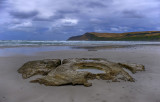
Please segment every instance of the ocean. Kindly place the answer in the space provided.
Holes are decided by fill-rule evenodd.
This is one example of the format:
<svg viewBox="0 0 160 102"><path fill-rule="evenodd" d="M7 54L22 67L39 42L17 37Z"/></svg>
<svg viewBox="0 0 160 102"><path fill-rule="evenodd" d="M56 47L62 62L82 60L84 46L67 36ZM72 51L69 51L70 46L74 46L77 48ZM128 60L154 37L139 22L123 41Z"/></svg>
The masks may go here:
<svg viewBox="0 0 160 102"><path fill-rule="evenodd" d="M52 51L69 50L85 50L92 51L108 49L115 48L123 48L136 46L143 45L154 45L159 46L160 44L160 42L142 41L36 41L18 40L0 40L0 56L5 56L20 55L31 55L38 52Z"/></svg>
<svg viewBox="0 0 160 102"><path fill-rule="evenodd" d="M151 44L149 45L153 44L151 45L155 44L154 45L156 44L159 45L160 43L160 42L143 41L35 41L19 40L0 40L0 47L17 47L32 46L100 46L115 45L135 45L142 44L146 45Z"/></svg>

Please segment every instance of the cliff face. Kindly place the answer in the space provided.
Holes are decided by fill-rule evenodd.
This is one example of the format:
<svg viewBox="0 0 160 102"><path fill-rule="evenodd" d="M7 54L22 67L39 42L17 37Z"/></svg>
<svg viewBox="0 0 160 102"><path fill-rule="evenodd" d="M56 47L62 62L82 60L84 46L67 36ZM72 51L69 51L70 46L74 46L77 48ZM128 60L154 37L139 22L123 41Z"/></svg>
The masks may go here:
<svg viewBox="0 0 160 102"><path fill-rule="evenodd" d="M160 41L160 31L146 31L142 32L136 32L120 33L105 33L89 32L82 35L70 37L68 40L76 41L80 40L81 42L81 40L88 41Z"/></svg>

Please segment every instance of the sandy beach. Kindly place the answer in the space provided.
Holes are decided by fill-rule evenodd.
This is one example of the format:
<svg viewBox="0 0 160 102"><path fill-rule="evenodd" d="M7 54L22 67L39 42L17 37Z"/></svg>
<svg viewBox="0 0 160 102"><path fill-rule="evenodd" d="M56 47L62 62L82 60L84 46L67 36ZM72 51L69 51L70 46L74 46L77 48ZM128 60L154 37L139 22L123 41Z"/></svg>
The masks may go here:
<svg viewBox="0 0 160 102"><path fill-rule="evenodd" d="M0 59L0 102L160 102L160 66L160 50L159 46L149 46L145 47L141 46L142 47L126 48L103 50L92 51L82 50L68 50L52 51L35 53L31 55L25 55L19 54L11 56L1 56ZM64 86L46 86L29 82L32 78L24 80L21 76L17 71L25 62L33 60L46 59L50 59L54 59L58 58L62 59L69 58L105 58L111 61L118 62L122 62L142 64L146 67L146 71L137 73L132 75L136 81L134 82L109 82L105 80L96 80L90 81L94 84L90 87L85 87L82 85L78 85L74 86L70 85Z"/></svg>

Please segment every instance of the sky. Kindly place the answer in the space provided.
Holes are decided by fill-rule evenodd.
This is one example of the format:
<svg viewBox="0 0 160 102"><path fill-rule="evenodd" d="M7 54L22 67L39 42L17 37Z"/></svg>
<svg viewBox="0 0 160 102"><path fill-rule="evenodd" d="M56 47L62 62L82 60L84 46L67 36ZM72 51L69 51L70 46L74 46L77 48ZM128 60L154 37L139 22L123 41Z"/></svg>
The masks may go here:
<svg viewBox="0 0 160 102"><path fill-rule="evenodd" d="M160 31L160 0L0 0L0 40L65 40L72 36L81 35L87 32L98 32L119 33L125 32L146 31Z"/></svg>

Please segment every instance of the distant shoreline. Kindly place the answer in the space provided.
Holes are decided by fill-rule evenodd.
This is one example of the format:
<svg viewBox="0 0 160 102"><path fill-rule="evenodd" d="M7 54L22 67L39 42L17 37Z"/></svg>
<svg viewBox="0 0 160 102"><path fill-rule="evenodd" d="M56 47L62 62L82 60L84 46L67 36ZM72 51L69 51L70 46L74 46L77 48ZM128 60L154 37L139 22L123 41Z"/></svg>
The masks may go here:
<svg viewBox="0 0 160 102"><path fill-rule="evenodd" d="M106 33L92 32L88 32L82 35L74 36L73 36L69 38L68 37L68 41L75 41L79 40L86 41L160 41L160 31L143 31L141 32L134 32L118 33Z"/></svg>

